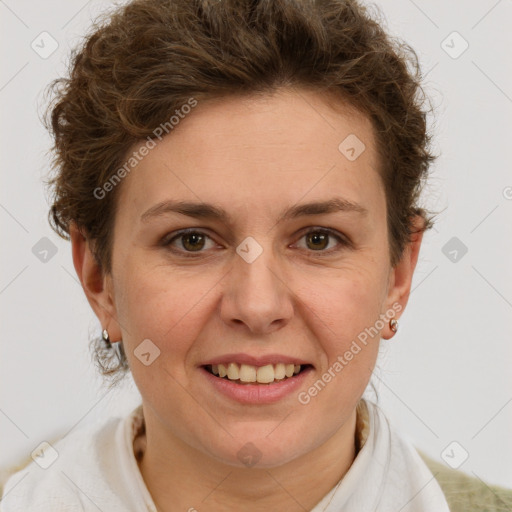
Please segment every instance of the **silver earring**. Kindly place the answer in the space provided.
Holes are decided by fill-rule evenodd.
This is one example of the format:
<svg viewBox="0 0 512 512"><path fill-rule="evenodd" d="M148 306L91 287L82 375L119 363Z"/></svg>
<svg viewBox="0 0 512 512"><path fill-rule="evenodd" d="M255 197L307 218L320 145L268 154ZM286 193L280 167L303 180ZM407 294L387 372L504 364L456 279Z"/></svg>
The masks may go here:
<svg viewBox="0 0 512 512"><path fill-rule="evenodd" d="M392 332L396 333L398 329L398 321L395 319L391 319L393 320L390 320L389 325Z"/></svg>
<svg viewBox="0 0 512 512"><path fill-rule="evenodd" d="M120 363L124 364L126 358L123 345L122 340L116 342L112 342L109 337L107 329L103 329L102 333L102 337L106 344L107 344L108 348L113 349Z"/></svg>
<svg viewBox="0 0 512 512"><path fill-rule="evenodd" d="M107 345L111 346L111 340L110 342L108 331L105 329L103 329L102 333L102 337L104 341L105 341Z"/></svg>

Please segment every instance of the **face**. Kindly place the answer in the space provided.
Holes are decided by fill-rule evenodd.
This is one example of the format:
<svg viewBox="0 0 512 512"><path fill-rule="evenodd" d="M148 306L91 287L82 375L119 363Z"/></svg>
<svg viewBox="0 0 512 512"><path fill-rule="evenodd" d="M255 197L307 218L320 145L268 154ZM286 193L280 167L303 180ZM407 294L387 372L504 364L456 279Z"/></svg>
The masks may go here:
<svg viewBox="0 0 512 512"><path fill-rule="evenodd" d="M344 428L369 381L376 359L381 335L389 333L388 322L406 303L414 263L390 269L384 188L378 174L378 160L371 124L366 118L340 103L334 106L313 92L282 90L272 96L224 99L200 103L170 134L163 138L122 182L113 236L112 273L104 278L104 288L89 300L114 340L122 338L132 374L142 396L148 429L220 461L240 465L245 451L262 458L260 463L271 468L316 450ZM354 134L366 147L355 160L361 146L354 146ZM299 370L292 378L282 374ZM348 148L340 143L350 136Z"/></svg>

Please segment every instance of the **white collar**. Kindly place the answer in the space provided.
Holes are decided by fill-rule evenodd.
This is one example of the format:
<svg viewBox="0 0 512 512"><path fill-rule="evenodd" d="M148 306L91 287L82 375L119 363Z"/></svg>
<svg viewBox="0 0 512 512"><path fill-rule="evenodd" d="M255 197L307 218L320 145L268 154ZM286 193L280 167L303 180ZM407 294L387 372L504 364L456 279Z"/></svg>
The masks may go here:
<svg viewBox="0 0 512 512"><path fill-rule="evenodd" d="M396 432L378 405L363 399L357 411L366 416L358 419L363 427L363 435L359 437L363 445L346 474L310 512L367 512L392 510L403 512L449 512L449 508L443 493L435 478L411 443ZM117 437L118 446L122 446L125 461L131 473L135 476L138 489L149 511L156 512L156 508L140 472L133 448L133 441L143 421L142 406L138 406L119 426Z"/></svg>
<svg viewBox="0 0 512 512"><path fill-rule="evenodd" d="M449 512L449 508L443 493L435 478L410 442L399 435L391 425L380 408L374 403L364 400L367 407L368 421L369 425L367 438L348 471L341 480L314 508L311 512L360 512L387 511L414 512Z"/></svg>

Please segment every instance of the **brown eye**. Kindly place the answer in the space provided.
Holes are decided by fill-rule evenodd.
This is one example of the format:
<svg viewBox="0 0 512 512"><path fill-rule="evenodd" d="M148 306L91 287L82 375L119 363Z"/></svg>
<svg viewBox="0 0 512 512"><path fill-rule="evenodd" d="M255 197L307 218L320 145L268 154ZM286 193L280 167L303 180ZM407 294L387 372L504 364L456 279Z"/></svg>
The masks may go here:
<svg viewBox="0 0 512 512"><path fill-rule="evenodd" d="M329 235L325 233L316 231L317 232L311 232L306 235L306 239L309 247L315 250L321 250L325 249L328 245L329 239Z"/></svg>
<svg viewBox="0 0 512 512"><path fill-rule="evenodd" d="M205 233L196 229L190 229L175 233L171 236L167 236L162 239L161 244L164 247L177 254L185 256L195 256L194 252L199 256L215 246L215 244L211 237ZM210 244L208 247L208 241Z"/></svg>
<svg viewBox="0 0 512 512"><path fill-rule="evenodd" d="M192 251L196 251L200 250L204 247L205 243L205 238L203 234L197 233L191 233L189 234L181 235L182 245L186 250Z"/></svg>
<svg viewBox="0 0 512 512"><path fill-rule="evenodd" d="M319 256L331 254L351 246L350 242L337 232L326 228L317 228L309 230L300 238L305 240L305 244L300 248L304 248L310 252L317 252Z"/></svg>

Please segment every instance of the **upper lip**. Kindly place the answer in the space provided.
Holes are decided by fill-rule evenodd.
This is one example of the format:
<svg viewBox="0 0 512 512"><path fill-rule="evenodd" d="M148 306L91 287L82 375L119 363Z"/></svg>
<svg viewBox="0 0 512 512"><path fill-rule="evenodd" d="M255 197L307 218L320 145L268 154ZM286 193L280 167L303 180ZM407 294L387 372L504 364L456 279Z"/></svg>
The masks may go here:
<svg viewBox="0 0 512 512"><path fill-rule="evenodd" d="M250 365L259 367L271 364L274 365L279 363L301 365L312 364L302 359L297 357L275 354L269 354L261 356L254 356L243 353L237 353L235 354L227 354L210 359L201 365L203 366L223 364L236 363Z"/></svg>

